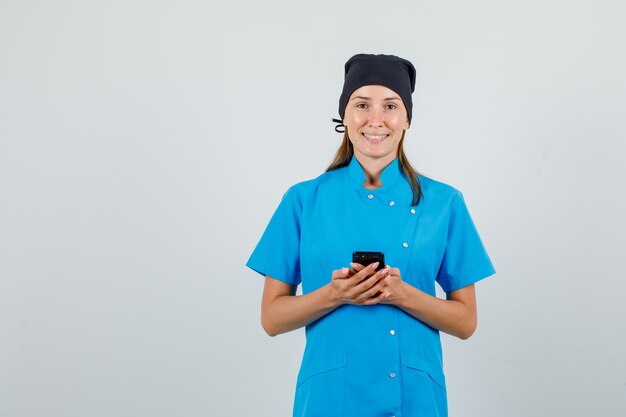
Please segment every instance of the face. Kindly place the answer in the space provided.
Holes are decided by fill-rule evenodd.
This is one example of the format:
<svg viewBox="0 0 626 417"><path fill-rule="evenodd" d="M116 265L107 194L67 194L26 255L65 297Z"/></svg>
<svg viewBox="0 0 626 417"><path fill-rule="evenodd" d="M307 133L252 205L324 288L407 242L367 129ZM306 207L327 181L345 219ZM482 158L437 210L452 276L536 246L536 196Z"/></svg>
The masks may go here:
<svg viewBox="0 0 626 417"><path fill-rule="evenodd" d="M368 85L355 90L351 95L346 107L343 123L345 125L356 156L362 158L381 159L385 162L391 162L397 155L398 146L404 130L408 129L409 125L407 112L403 102L399 95L389 88L378 85Z"/></svg>

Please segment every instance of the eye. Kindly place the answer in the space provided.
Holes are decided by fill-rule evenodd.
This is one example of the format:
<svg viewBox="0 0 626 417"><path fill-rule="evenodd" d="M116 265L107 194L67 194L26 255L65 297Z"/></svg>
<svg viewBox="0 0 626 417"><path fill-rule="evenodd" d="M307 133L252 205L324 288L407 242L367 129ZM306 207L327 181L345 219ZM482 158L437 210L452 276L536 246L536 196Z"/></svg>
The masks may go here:
<svg viewBox="0 0 626 417"><path fill-rule="evenodd" d="M396 109L398 107L394 104L388 104L387 107L387 109L392 110Z"/></svg>
<svg viewBox="0 0 626 417"><path fill-rule="evenodd" d="M367 108L367 104L365 103L358 103L357 102L356 107L360 109L364 109Z"/></svg>

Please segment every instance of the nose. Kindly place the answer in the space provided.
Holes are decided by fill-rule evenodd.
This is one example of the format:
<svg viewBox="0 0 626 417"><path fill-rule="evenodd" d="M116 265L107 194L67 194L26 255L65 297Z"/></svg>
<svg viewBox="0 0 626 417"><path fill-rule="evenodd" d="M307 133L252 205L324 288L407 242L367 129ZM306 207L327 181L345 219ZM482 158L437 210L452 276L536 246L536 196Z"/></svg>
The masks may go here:
<svg viewBox="0 0 626 417"><path fill-rule="evenodd" d="M379 109L373 109L370 114L369 121L370 126L374 127L379 126L383 126L384 118L384 114L383 110Z"/></svg>

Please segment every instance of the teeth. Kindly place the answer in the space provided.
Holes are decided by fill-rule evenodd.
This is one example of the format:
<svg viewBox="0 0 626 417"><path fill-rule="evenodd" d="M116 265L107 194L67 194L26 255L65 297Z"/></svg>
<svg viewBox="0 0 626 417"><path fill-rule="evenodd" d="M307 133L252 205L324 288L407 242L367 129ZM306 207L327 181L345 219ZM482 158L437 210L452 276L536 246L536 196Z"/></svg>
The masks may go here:
<svg viewBox="0 0 626 417"><path fill-rule="evenodd" d="M365 134L364 132L364 136L365 136L369 139L373 139L375 140L382 139L388 135L373 135Z"/></svg>

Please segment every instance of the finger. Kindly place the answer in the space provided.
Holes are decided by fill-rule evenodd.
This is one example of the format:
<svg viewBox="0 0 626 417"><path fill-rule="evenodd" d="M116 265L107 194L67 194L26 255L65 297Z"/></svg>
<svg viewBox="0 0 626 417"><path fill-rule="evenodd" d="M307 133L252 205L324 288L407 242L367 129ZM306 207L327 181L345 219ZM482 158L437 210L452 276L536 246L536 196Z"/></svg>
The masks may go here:
<svg viewBox="0 0 626 417"><path fill-rule="evenodd" d="M387 298L389 297L390 293L386 292L379 288L377 288L377 292L376 292L371 296L364 301L364 304L370 305L383 303L387 302Z"/></svg>
<svg viewBox="0 0 626 417"><path fill-rule="evenodd" d="M380 280L373 284L369 289L368 289L363 292L362 295L365 299L375 298L375 296L379 293L383 292L384 287L384 283Z"/></svg>
<svg viewBox="0 0 626 417"><path fill-rule="evenodd" d="M349 271L350 270L346 267L343 267L343 268L336 270L335 269L332 273L332 279L337 279L344 278L348 277Z"/></svg>
<svg viewBox="0 0 626 417"><path fill-rule="evenodd" d="M390 276L394 276L401 277L400 269L396 268L389 267L389 270L388 275Z"/></svg>
<svg viewBox="0 0 626 417"><path fill-rule="evenodd" d="M379 282L382 283L382 278L383 280L389 270L387 268L383 268L383 269L375 273L368 278L360 282L355 288L359 292L363 292L367 291Z"/></svg>
<svg viewBox="0 0 626 417"><path fill-rule="evenodd" d="M388 297L389 299L390 293L388 292L381 292L381 293L372 297L367 300L369 304L378 304L387 302Z"/></svg>
<svg viewBox="0 0 626 417"><path fill-rule="evenodd" d="M348 268L348 273L347 277L351 277L357 273L354 269L350 268Z"/></svg>
<svg viewBox="0 0 626 417"><path fill-rule="evenodd" d="M357 272L363 269L364 267L364 266L358 263L352 262L350 264L355 271Z"/></svg>
<svg viewBox="0 0 626 417"><path fill-rule="evenodd" d="M374 263L368 265L364 267L353 276L354 280L357 282L363 281L365 279L369 276L375 273L375 271L379 264L378 262L374 262Z"/></svg>
<svg viewBox="0 0 626 417"><path fill-rule="evenodd" d="M361 305L375 305L380 303L380 301L378 297L370 297L362 302Z"/></svg>
<svg viewBox="0 0 626 417"><path fill-rule="evenodd" d="M352 268L352 271L354 271L354 274L352 275L360 273L368 268L368 266L364 266L360 264L352 262L350 264Z"/></svg>

